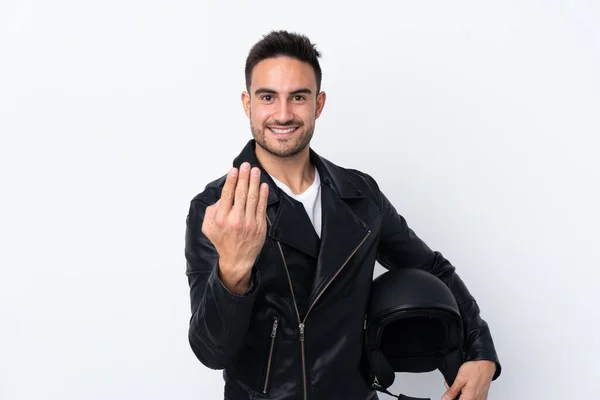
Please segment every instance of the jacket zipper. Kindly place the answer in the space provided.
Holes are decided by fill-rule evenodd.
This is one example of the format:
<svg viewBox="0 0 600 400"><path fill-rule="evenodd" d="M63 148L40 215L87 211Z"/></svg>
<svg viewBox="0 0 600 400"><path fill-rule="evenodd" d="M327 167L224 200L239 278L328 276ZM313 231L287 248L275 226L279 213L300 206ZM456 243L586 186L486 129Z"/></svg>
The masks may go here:
<svg viewBox="0 0 600 400"><path fill-rule="evenodd" d="M359 249L369 236L371 232L370 229L361 241L347 258L340 268L336 273L319 293L315 299L311 304L305 316L305 322L308 315L321 296L335 279L353 256Z"/></svg>
<svg viewBox="0 0 600 400"><path fill-rule="evenodd" d="M305 360L304 337L304 323L301 321L293 288L286 260L279 242L277 242L284 264L285 269L288 280L289 286L291 292L295 310L299 324L300 335L299 339L301 343L302 369L303 377L304 399L305 400L307 399L307 393Z"/></svg>
<svg viewBox="0 0 600 400"><path fill-rule="evenodd" d="M271 366L274 347L275 340L277 333L278 323L278 319L276 316L274 319L270 337L271 339L268 359L267 368L263 390L263 393L267 393L267 391L270 375Z"/></svg>
<svg viewBox="0 0 600 400"><path fill-rule="evenodd" d="M365 236L355 248L335 274L319 293L309 307L302 321L299 314L289 271L285 257L280 243L278 241L277 244L283 261L287 276L290 290L292 295L294 306L299 324L299 340L301 344L302 365L303 381L303 391L304 395L302 399L307 400L307 382L306 371L305 348L304 342L305 336L305 322L310 312L321 296L331 284L347 264L352 257L358 250L369 236L371 232L370 229ZM270 225L272 223L267 215L267 219Z"/></svg>

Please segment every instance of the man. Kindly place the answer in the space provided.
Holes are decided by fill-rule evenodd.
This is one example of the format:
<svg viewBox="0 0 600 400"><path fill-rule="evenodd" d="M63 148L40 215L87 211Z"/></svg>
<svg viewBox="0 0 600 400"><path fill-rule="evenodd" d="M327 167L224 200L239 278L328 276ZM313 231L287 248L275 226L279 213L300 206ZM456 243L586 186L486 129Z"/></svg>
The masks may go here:
<svg viewBox="0 0 600 400"><path fill-rule="evenodd" d="M362 354L363 327L375 262L387 268L422 268L439 277L452 291L458 302L465 325L465 359L455 383L443 398L486 399L491 381L500 375L500 366L488 326L480 317L478 305L449 262L418 238L368 174L336 165L317 154L310 146L316 120L324 109L326 94L321 89L320 54L305 36L278 30L266 36L251 49L246 62L246 90L242 95L243 107L249 119L253 137L235 160L228 174L210 183L192 200L186 224L186 257L191 299L189 341L194 354L206 367L224 370L225 398L230 400L259 399L335 399L366 400L379 398L365 378Z"/></svg>

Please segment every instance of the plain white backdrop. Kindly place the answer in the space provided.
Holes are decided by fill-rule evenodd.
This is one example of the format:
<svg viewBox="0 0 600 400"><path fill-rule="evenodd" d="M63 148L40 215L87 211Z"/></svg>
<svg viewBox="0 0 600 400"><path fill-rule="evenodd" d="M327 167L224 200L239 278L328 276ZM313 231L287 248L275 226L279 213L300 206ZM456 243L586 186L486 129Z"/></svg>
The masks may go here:
<svg viewBox="0 0 600 400"><path fill-rule="evenodd" d="M364 170L374 176L409 224L433 248L442 252L455 266L480 304L483 317L490 325L505 372L492 386L489 399L593 399L598 395L600 306L599 210L600 198L600 6L593 1L452 1L327 2L144 0L66 1L1 0L0 9L0 400L222 399L222 372L207 369L194 358L187 341L189 298L183 249L185 220L191 198L230 167L233 158L251 136L239 97L244 87L243 63L251 46L271 29L286 29L307 34L322 52L323 86L329 97L311 145L318 153L341 165ZM445 391L440 373L399 374L391 391L437 399Z"/></svg>

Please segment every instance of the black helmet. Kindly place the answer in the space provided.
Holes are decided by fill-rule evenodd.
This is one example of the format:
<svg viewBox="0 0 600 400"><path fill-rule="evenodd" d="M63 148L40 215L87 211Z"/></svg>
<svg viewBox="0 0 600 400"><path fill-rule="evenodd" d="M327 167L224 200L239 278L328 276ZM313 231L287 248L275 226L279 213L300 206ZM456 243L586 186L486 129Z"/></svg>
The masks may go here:
<svg viewBox="0 0 600 400"><path fill-rule="evenodd" d="M462 362L463 324L457 303L449 288L438 278L424 270L398 268L386 272L373 280L365 328L365 357L368 368L367 374L374 389L396 397L387 390L395 380L395 372L409 372L418 373L439 370L449 386L453 384ZM401 394L398 399L413 399Z"/></svg>

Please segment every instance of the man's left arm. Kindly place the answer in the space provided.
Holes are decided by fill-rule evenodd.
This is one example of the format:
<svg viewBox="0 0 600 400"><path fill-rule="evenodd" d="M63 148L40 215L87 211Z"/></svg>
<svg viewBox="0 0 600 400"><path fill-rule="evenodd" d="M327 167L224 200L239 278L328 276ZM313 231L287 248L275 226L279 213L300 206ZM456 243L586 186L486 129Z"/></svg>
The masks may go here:
<svg viewBox="0 0 600 400"><path fill-rule="evenodd" d="M486 364L495 368L490 376L492 381L497 379L502 371L488 324L481 317L479 307L475 299L457 273L454 266L439 252L431 250L425 242L418 237L408 225L404 217L399 214L389 200L381 191L375 181L371 178L382 212L382 229L378 248L377 261L384 267L388 269L402 267L422 269L436 276L447 285L455 297L463 319L465 338L464 344L465 350L465 362L462 375L457 378L459 386L465 370L475 374L487 374L490 370ZM484 361L492 361L492 363L466 363L472 361Z"/></svg>

